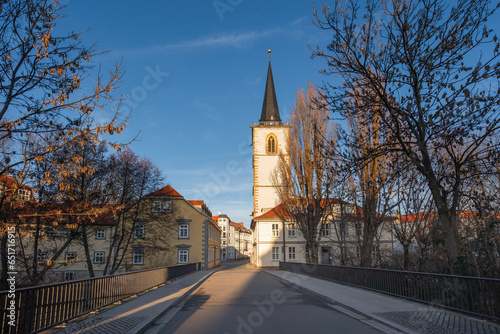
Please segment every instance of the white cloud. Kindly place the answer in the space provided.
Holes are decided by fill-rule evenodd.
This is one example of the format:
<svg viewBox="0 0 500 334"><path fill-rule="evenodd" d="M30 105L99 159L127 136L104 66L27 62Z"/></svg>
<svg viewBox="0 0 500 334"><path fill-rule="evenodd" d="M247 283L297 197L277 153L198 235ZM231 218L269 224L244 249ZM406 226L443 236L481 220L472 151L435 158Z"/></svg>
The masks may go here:
<svg viewBox="0 0 500 334"><path fill-rule="evenodd" d="M240 33L222 34L218 36L209 36L193 40L184 41L180 43L172 44L168 44L155 48L158 50L183 49L189 48L212 47L235 47L240 48L245 46L249 43L264 37L271 35L271 34L276 31L270 30L269 31L257 32L256 31L245 33Z"/></svg>
<svg viewBox="0 0 500 334"><path fill-rule="evenodd" d="M297 36L302 36L302 31L295 29L290 29L290 27L295 27L305 20L307 18L303 17L286 26L274 28L262 31L255 31L240 33L222 33L214 36L206 36L192 40L187 40L176 43L167 44L127 50L115 50L114 55L118 54L128 56L140 56L157 52L179 50L188 50L198 48L205 48L226 47L241 48L248 47L252 42L275 35L280 35L287 36L290 38L297 38Z"/></svg>

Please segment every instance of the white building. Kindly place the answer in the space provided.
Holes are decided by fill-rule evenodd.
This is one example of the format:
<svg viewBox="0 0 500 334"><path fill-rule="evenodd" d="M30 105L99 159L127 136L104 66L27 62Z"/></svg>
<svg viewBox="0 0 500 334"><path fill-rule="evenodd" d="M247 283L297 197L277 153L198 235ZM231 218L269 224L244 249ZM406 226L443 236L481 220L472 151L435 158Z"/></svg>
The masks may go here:
<svg viewBox="0 0 500 334"><path fill-rule="evenodd" d="M251 231L243 226L243 223L238 223L232 222L230 218L225 214L220 214L211 218L216 221L221 230L221 261L229 261L241 259L249 256L251 252Z"/></svg>
<svg viewBox="0 0 500 334"><path fill-rule="evenodd" d="M252 235L252 231L243 226L243 223L239 223L231 222L230 226L234 227L234 240L235 258L236 260L241 259L247 258L251 255Z"/></svg>
<svg viewBox="0 0 500 334"><path fill-rule="evenodd" d="M275 91L270 61L269 63L263 106L260 120L252 125L253 165L254 184L253 191L254 198L251 228L252 232L252 247L251 262L257 267L277 267L280 261L289 261L306 262L305 241L300 232L290 220L282 219L283 212L280 208L280 200L271 177L279 161L279 154L283 154L286 160L290 160L288 140L290 129L289 124L281 121ZM322 235L318 251L318 257L321 264L345 264L348 257L354 266L360 257L360 242L362 238L361 217L357 212L363 212L355 205L337 200L334 204L334 212L330 213L326 224L320 227ZM392 250L392 233L386 224L378 233L380 242L373 248L373 257L381 259L380 255L382 250Z"/></svg>
<svg viewBox="0 0 500 334"><path fill-rule="evenodd" d="M251 228L253 237L251 262L258 267L277 266L281 252L282 242L277 231L281 228L282 221L274 215L265 214L280 204L279 196L272 182L272 174L278 164L280 153L289 158L289 151L288 138L291 126L281 120L277 102L271 66L271 62L269 61L265 92L260 120L251 126L252 130L253 162L253 174L254 178L253 195L253 218ZM256 216L262 219L255 220Z"/></svg>

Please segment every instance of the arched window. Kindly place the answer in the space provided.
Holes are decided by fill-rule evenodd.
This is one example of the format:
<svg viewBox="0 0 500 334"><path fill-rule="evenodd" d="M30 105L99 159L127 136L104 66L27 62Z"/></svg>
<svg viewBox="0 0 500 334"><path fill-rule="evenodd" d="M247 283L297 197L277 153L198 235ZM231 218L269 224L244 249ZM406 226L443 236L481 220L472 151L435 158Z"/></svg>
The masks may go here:
<svg viewBox="0 0 500 334"><path fill-rule="evenodd" d="M276 138L274 134L270 134L267 138L266 152L269 154L276 154L277 152L277 142Z"/></svg>

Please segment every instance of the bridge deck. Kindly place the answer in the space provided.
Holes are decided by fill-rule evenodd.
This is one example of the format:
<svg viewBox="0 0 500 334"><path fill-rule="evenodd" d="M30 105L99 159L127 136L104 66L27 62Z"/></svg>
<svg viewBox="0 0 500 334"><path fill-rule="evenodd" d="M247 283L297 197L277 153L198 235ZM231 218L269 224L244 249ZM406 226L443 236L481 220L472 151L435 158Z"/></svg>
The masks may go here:
<svg viewBox="0 0 500 334"><path fill-rule="evenodd" d="M452 312L442 310L406 300L374 292L303 275L277 270L263 270L268 274L284 283L292 285L322 298L333 308L382 332L391 333L500 333L500 325ZM71 322L64 328L49 331L65 334L70 333L94 334L99 333L141 333L170 310L204 286L203 282L208 279L216 270L196 272L176 280L171 283L125 302L80 321ZM248 264L240 263L240 270L246 266L248 270L255 270ZM216 275L230 275L229 271L221 271ZM239 264L235 263L225 265L233 268Z"/></svg>

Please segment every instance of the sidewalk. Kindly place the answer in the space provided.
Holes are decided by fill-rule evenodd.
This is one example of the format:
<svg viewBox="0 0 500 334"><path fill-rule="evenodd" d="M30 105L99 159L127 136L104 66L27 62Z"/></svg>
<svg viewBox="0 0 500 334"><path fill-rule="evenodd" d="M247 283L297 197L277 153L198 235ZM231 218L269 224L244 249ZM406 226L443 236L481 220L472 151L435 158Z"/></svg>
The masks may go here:
<svg viewBox="0 0 500 334"><path fill-rule="evenodd" d="M144 294L129 298L113 307L108 308L90 316L84 316L85 320L75 321L71 321L63 328L49 330L43 333L71 334L131 334L142 333L146 328L178 303L182 299L193 291L221 267L215 269L198 271L175 280L170 283Z"/></svg>
<svg viewBox="0 0 500 334"><path fill-rule="evenodd" d="M398 332L409 333L451 333L463 334L468 333L500 333L500 325L465 315L439 309L415 302L367 290L304 275L280 270L264 270L270 274L276 276L285 282L326 298L332 302L334 308L371 325L375 319Z"/></svg>

